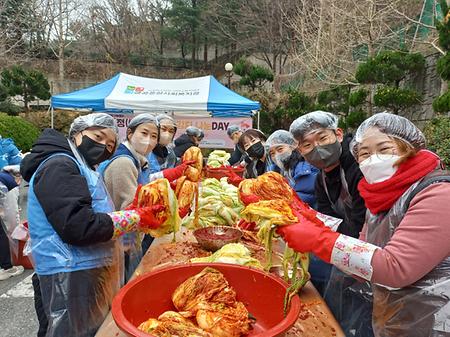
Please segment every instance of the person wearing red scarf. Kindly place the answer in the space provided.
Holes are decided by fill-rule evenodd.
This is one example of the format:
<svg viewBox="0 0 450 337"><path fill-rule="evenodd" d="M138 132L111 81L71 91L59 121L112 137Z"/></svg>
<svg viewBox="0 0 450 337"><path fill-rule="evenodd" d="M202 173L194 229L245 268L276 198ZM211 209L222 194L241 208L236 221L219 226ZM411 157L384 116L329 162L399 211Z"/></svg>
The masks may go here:
<svg viewBox="0 0 450 337"><path fill-rule="evenodd" d="M365 225L358 240L332 231L322 224L305 223L281 227L278 231L290 247L297 251L313 253L347 273L371 282L373 293L373 312L372 323L375 336L450 336L450 220L448 208L450 204L450 173L440 169L440 160L437 155L425 149L425 139L421 131L411 122L405 118L387 113L379 113L364 121L357 131L352 144L352 152L358 162L364 177L359 183L358 188L368 210Z"/></svg>

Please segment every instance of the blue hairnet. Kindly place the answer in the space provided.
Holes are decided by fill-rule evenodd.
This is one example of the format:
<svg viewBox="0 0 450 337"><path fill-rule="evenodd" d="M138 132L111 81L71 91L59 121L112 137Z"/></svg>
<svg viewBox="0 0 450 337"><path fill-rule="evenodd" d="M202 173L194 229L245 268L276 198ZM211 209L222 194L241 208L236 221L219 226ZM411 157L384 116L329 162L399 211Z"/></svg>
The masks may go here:
<svg viewBox="0 0 450 337"><path fill-rule="evenodd" d="M332 113L318 110L320 111L314 111L299 117L291 124L289 132L290 131L296 140L300 140L307 134L315 130L322 128L336 130L338 127L338 117Z"/></svg>
<svg viewBox="0 0 450 337"><path fill-rule="evenodd" d="M361 143L367 131L372 128L376 128L381 132L385 134L402 140L408 143L417 150L424 149L426 146L426 140L423 134L411 121L404 117L385 112L375 114L367 119L359 126L351 143L350 148L354 156L356 156L358 151L358 147Z"/></svg>
<svg viewBox="0 0 450 337"><path fill-rule="evenodd" d="M72 123L70 127L69 134L69 138L72 139L78 133L92 127L108 128L114 131L116 135L116 144L118 144L118 128L116 122L114 118L108 114L104 113L93 113L86 115L77 117Z"/></svg>
<svg viewBox="0 0 450 337"><path fill-rule="evenodd" d="M298 143L294 138L292 134L289 132L285 130L277 130L269 136L266 142L266 147L267 145L269 149L276 146L281 145L288 145L293 147L297 147Z"/></svg>

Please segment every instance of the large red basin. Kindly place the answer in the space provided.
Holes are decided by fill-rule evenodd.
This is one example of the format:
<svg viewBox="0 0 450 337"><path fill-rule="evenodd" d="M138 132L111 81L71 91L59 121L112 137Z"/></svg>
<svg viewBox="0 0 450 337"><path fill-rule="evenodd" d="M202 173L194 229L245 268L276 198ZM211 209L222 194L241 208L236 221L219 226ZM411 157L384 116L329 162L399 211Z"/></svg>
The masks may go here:
<svg viewBox="0 0 450 337"><path fill-rule="evenodd" d="M198 273L208 266L215 268L221 272L236 291L238 300L244 303L249 311L256 319L256 324L248 336L256 336L265 337L282 336L296 321L300 311L300 300L296 295L291 302L290 310L285 318L283 314L283 305L287 284L280 278L256 269L237 265L218 263L199 263L197 264L177 265L147 273L135 279L123 287L114 299L112 306L112 315L119 328L129 336L138 337L146 337L150 335L137 329L139 324L151 317L156 318L166 310L176 310L172 304L171 296L177 286L190 277Z"/></svg>

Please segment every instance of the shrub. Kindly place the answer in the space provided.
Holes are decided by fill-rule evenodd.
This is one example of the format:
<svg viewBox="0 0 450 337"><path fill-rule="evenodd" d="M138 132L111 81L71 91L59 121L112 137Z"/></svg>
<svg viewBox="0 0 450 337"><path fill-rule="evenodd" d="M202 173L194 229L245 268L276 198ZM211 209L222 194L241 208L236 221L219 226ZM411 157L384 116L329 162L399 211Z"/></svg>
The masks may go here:
<svg viewBox="0 0 450 337"><path fill-rule="evenodd" d="M437 71L441 78L448 81L449 79L450 81L450 53L449 55L448 53L443 56L437 61Z"/></svg>
<svg viewBox="0 0 450 337"><path fill-rule="evenodd" d="M357 110L350 112L347 116L343 117L345 116L339 118L339 127L343 129L348 132L351 131L356 130L363 121L367 118L367 113L362 110Z"/></svg>
<svg viewBox="0 0 450 337"><path fill-rule="evenodd" d="M393 110L393 112L398 113L399 110L407 108L417 104L420 102L420 95L416 91L408 89L404 89L393 87L388 86L384 86L379 88L374 96L374 101L375 105L389 109Z"/></svg>
<svg viewBox="0 0 450 337"><path fill-rule="evenodd" d="M450 111L450 91L447 91L446 93L436 98L433 102L433 109L436 113L437 112L445 113Z"/></svg>
<svg viewBox="0 0 450 337"><path fill-rule="evenodd" d="M421 53L407 53L399 51L385 51L372 58L369 58L367 62L360 64L357 69L355 76L356 80L360 83L375 83L392 84L397 83L405 77L408 73L412 73L422 70L425 64L425 59Z"/></svg>
<svg viewBox="0 0 450 337"><path fill-rule="evenodd" d="M17 116L22 110L22 108L12 103L10 99L9 98L4 101L1 101L0 104L0 113L2 113L2 112L12 116Z"/></svg>
<svg viewBox="0 0 450 337"><path fill-rule="evenodd" d="M32 124L20 117L13 116L9 116L1 112L0 117L0 135L5 138L11 138L15 141L16 146L24 152L28 152L31 148L32 145L39 135L40 134L40 130Z"/></svg>
<svg viewBox="0 0 450 337"><path fill-rule="evenodd" d="M445 116L441 115L434 118L427 122L424 129L424 133L427 140L428 148L438 154L447 167L450 166L450 117Z"/></svg>
<svg viewBox="0 0 450 337"><path fill-rule="evenodd" d="M350 93L348 100L349 105L352 107L356 107L365 103L366 99L368 95L368 91L367 90L362 88L363 89L359 89Z"/></svg>

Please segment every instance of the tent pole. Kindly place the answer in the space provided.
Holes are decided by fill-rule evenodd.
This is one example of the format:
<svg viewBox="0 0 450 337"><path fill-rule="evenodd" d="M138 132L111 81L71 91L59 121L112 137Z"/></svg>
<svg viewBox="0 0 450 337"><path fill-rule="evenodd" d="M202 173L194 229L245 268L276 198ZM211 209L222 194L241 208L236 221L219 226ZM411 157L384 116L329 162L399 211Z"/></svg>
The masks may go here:
<svg viewBox="0 0 450 337"><path fill-rule="evenodd" d="M257 119L257 129L260 130L260 110L258 110Z"/></svg>
<svg viewBox="0 0 450 337"><path fill-rule="evenodd" d="M53 130L54 126L54 110L53 106L50 107L51 111L51 127Z"/></svg>

